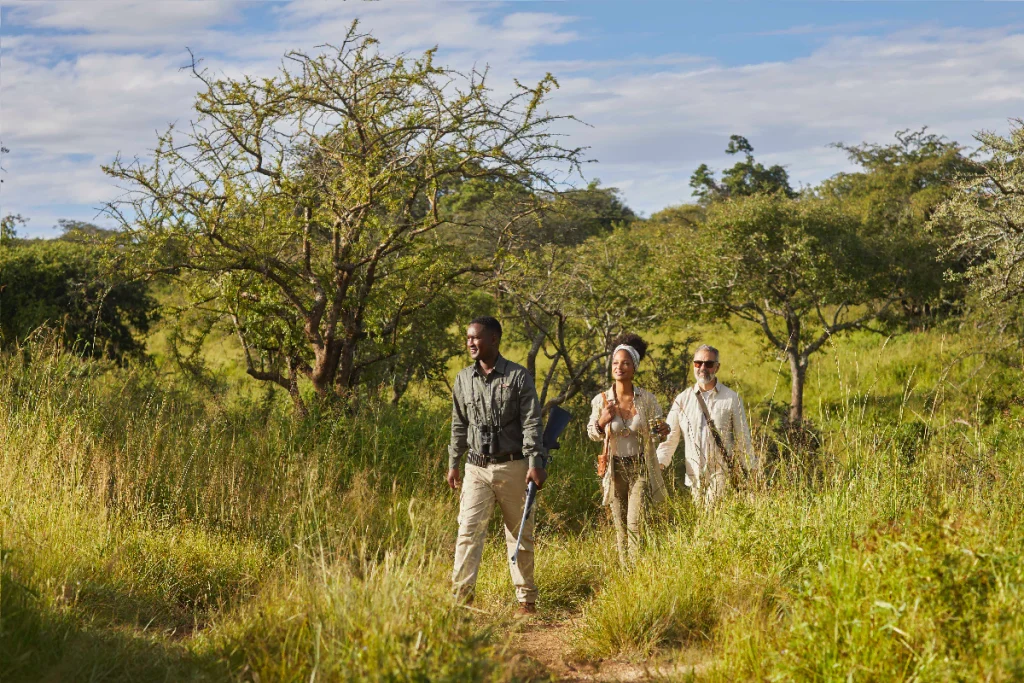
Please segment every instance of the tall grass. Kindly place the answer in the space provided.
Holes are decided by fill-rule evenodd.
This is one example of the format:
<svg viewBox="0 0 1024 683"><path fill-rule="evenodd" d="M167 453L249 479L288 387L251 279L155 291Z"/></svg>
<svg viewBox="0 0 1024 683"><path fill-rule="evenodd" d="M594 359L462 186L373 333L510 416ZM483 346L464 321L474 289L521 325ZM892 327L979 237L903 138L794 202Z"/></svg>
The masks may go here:
<svg viewBox="0 0 1024 683"><path fill-rule="evenodd" d="M491 536L473 609L457 607L447 597L458 500L444 485L447 409L427 401L397 408L372 402L298 422L273 401L211 399L158 376L150 368L116 369L78 360L43 342L1 359L0 387L0 680L480 680L536 677L509 646L513 601L502 538ZM723 349L724 381L740 389L751 409L760 453L771 461L769 487L735 496L710 512L695 509L677 486L668 504L649 515L642 557L630 571L619 570L593 470L594 446L583 434L583 406L554 461L539 511L537 569L543 611L552 622L572 616L572 649L577 658L671 659L704 652L708 680L886 680L1015 679L1024 667L1021 555L1024 551L1019 358L977 356L971 335L937 332L892 339L856 335L817 360L808 379L808 410L817 439L796 440L777 428L787 377L758 355L755 339L741 335L710 339Z"/></svg>
<svg viewBox="0 0 1024 683"><path fill-rule="evenodd" d="M887 357L873 359L874 373L865 373L860 358L841 348L832 356L834 377L826 387L820 377L816 422L821 442L814 448L788 449L783 435L770 433L771 417L761 414L761 444L776 440L770 488L734 496L712 511L696 513L684 499L674 498L656 523L646 554L633 570L612 580L585 608L575 634L575 649L583 657L631 656L637 658L693 646L705 648L714 665L700 677L721 680L1018 680L1022 671L1024 589L1020 567L1024 546L1020 523L1024 510L1019 368L1013 358L966 367L956 358L964 346L946 355L933 346L950 340L926 338L887 344Z"/></svg>
<svg viewBox="0 0 1024 683"><path fill-rule="evenodd" d="M446 426L441 413L367 405L354 414L295 423L286 413L260 412L247 405L232 411L158 385L146 369L122 372L83 363L52 348L36 347L6 358L0 377L0 459L3 571L0 580L0 667L5 680L57 675L68 679L114 680L191 675L218 679L227 674L263 680L309 676L316 670L331 678L482 678L502 659L491 655L490 621L481 624L447 600L446 570L454 536L455 498L442 494Z"/></svg>

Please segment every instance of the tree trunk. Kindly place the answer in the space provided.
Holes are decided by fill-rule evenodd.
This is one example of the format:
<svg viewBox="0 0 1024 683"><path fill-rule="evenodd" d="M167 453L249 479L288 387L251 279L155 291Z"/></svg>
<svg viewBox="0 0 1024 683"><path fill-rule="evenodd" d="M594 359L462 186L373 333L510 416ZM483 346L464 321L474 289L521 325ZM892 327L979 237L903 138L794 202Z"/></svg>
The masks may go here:
<svg viewBox="0 0 1024 683"><path fill-rule="evenodd" d="M789 421L792 426L798 426L802 423L803 411L803 394L805 374L807 365L807 355L800 353L801 343L801 320L792 310L787 307L786 314L786 321L788 336L786 352L790 361L791 379L791 405L789 415Z"/></svg>
<svg viewBox="0 0 1024 683"><path fill-rule="evenodd" d="M355 363L355 357L356 335L350 334L346 331L346 337L342 342L339 360L335 376L333 380L339 389L346 390L354 387Z"/></svg>
<svg viewBox="0 0 1024 683"><path fill-rule="evenodd" d="M288 392L293 401L296 413L299 418L303 419L308 416L308 410L301 396L298 383L298 373L296 369L296 363L294 359L289 360Z"/></svg>
<svg viewBox="0 0 1024 683"><path fill-rule="evenodd" d="M413 370L411 366L407 366L401 371L397 371L393 378L391 387L392 391L391 403L394 407L398 405L402 397L407 390L413 375Z"/></svg>
<svg viewBox="0 0 1024 683"><path fill-rule="evenodd" d="M527 355L527 370L532 378L536 379L536 361L539 353L543 347L546 336L543 331L539 331L534 337L532 341L531 347Z"/></svg>
<svg viewBox="0 0 1024 683"><path fill-rule="evenodd" d="M803 394L808 358L791 349L788 353L790 362L791 376L791 404L789 418L791 425L796 426L801 425L803 414Z"/></svg>
<svg viewBox="0 0 1024 683"><path fill-rule="evenodd" d="M331 390L337 374L341 355L341 345L335 338L327 341L323 348L315 351L315 363L309 377L317 394L322 397L327 396Z"/></svg>

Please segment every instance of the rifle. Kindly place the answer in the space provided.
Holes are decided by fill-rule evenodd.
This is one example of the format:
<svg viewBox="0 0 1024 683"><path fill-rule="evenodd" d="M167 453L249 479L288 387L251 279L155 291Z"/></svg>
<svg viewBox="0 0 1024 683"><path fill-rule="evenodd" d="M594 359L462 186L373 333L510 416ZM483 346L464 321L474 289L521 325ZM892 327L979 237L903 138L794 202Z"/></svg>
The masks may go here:
<svg viewBox="0 0 1024 683"><path fill-rule="evenodd" d="M543 447L548 451L558 449L560 445L557 440L571 419L571 414L558 406L554 406L549 411L548 420L542 438ZM523 514L517 538L515 551L509 559L512 564L516 564L524 528L535 501L538 490L535 482L531 481L527 485L526 498Z"/></svg>

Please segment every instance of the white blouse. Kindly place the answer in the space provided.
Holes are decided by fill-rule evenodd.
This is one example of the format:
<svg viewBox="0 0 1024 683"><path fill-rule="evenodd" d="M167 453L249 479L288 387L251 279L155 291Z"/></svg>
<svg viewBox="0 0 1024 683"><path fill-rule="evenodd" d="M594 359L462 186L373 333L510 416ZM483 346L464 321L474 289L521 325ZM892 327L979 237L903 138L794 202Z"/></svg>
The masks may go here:
<svg viewBox="0 0 1024 683"><path fill-rule="evenodd" d="M641 418L639 412L627 421L618 415L606 426L616 438L610 441L611 449L611 455L619 457L637 457L640 452L638 433L640 429Z"/></svg>

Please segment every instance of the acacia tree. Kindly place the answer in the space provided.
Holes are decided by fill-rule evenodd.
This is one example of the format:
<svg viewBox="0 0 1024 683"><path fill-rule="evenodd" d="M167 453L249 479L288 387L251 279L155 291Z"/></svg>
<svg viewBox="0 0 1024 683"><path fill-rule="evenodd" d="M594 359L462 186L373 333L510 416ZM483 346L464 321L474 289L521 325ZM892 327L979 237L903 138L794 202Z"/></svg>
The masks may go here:
<svg viewBox="0 0 1024 683"><path fill-rule="evenodd" d="M933 222L956 221L962 228L953 246L954 251L969 260L970 266L963 274L987 304L993 305L1000 314L1008 312L1019 313L1021 299L1024 294L1024 120L1016 119L1006 137L989 132L981 132L975 136L980 144L979 152L983 159L973 173L967 174L956 184L952 195L935 214Z"/></svg>
<svg viewBox="0 0 1024 683"><path fill-rule="evenodd" d="M689 183L701 204L707 204L732 197L747 196L755 194L781 192L790 197L797 196L790 186L788 174L784 167L778 164L767 167L754 159L752 146L744 136L732 135L724 153L731 155L744 154L743 159L722 172L721 181L717 180L707 164L701 164L692 175Z"/></svg>
<svg viewBox="0 0 1024 683"><path fill-rule="evenodd" d="M653 263L652 243L638 238L634 228L620 226L608 235L593 237L576 246L550 245L504 256L493 277L500 304L528 347L525 366L540 382L539 394L544 409L567 402L582 392L594 389L611 353L611 340L622 332L648 329L661 320L653 292L654 282L649 273ZM541 355L549 361L541 376L537 375Z"/></svg>
<svg viewBox="0 0 1024 683"><path fill-rule="evenodd" d="M768 344L788 359L791 375L790 422L795 425L802 421L804 384L810 357L838 333L866 326L895 301L895 283L884 265L883 252L860 232L860 221L835 203L809 197L794 199L781 193L735 198L711 204L704 226L675 243L675 254L667 262L668 281L663 291L676 297L667 304L703 319L737 317L757 325Z"/></svg>
<svg viewBox="0 0 1024 683"><path fill-rule="evenodd" d="M919 320L942 308L950 309L964 298L963 285L944 278L946 272L962 273L967 265L962 256L949 249L960 229L958 220L954 216L936 217L937 208L953 193L954 181L978 171L976 164L959 144L923 130L897 131L895 142L887 144L833 145L847 153L850 161L860 166L860 171L836 174L817 189L819 195L837 199L862 219L865 233L878 238L889 249L888 264L901 272L900 303L906 320Z"/></svg>
<svg viewBox="0 0 1024 683"><path fill-rule="evenodd" d="M127 194L107 207L131 236L138 269L145 273L168 273L185 280L190 302L233 327L242 346L248 375L286 387L302 410L297 381L304 376L320 396L353 389L374 365L396 360L404 333L433 306L449 311L454 285L470 272L487 269L487 264L443 240L437 229L448 221L441 209L442 199L459 183L476 178L493 178L525 188L527 196L557 189L567 173L578 171L581 150L564 148L548 129L559 118L542 110L546 97L557 84L550 75L533 87L521 86L508 98L494 98L484 73L463 74L434 64L434 50L415 60L384 55L371 35L359 33L354 23L343 43L316 55L288 52L276 77L219 78L193 63L192 72L203 88L195 100L198 118L180 138L173 128L160 137L151 162L117 160L104 170L126 185ZM522 215L542 209L538 203L525 203L494 232L498 242Z"/></svg>

